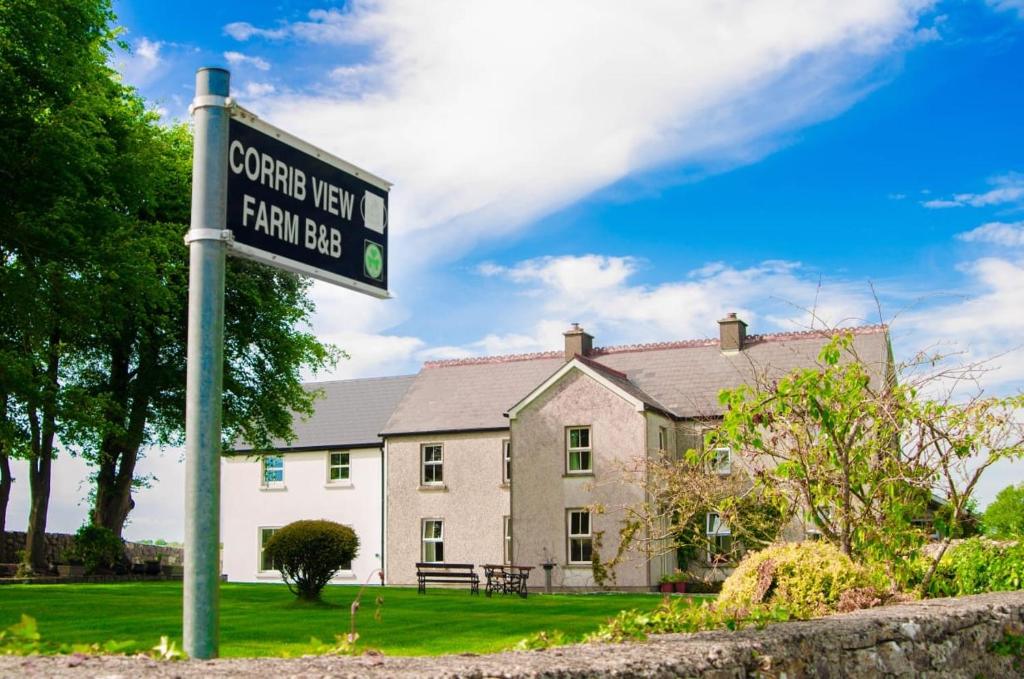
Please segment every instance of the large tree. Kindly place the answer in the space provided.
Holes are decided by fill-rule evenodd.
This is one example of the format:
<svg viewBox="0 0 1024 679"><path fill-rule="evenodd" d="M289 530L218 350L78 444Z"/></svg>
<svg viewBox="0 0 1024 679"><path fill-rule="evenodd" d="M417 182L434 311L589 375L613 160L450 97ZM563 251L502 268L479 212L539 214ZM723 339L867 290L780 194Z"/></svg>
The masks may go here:
<svg viewBox="0 0 1024 679"><path fill-rule="evenodd" d="M1024 483L1006 486L998 493L995 499L985 510L983 520L985 534L998 539L1019 539L1024 538Z"/></svg>

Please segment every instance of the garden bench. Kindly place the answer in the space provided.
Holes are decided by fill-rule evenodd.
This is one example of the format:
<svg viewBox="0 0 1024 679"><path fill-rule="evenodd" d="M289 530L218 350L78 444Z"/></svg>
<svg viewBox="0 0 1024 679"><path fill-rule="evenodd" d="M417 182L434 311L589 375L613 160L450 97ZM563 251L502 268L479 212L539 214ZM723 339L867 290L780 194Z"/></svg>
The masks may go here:
<svg viewBox="0 0 1024 679"><path fill-rule="evenodd" d="M475 571L474 564L437 563L433 562L419 562L415 564L417 569L418 593L426 593L426 582L443 583L469 583L472 594L479 594L479 577Z"/></svg>

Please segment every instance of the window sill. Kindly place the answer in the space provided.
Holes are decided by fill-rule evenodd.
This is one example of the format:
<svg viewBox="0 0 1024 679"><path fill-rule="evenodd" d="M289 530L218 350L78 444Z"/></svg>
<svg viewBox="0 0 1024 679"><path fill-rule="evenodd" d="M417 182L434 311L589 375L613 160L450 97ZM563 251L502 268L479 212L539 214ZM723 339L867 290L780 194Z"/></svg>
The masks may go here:
<svg viewBox="0 0 1024 679"><path fill-rule="evenodd" d="M510 482L504 482L497 486L501 489L508 489L512 486Z"/></svg>
<svg viewBox="0 0 1024 679"><path fill-rule="evenodd" d="M259 489L262 492L282 492L287 490L287 487L284 485L271 485L269 486L265 485L261 485Z"/></svg>
<svg viewBox="0 0 1024 679"><path fill-rule="evenodd" d="M354 484L350 481L336 481L334 482L329 482L324 484L325 489L350 489L354 487Z"/></svg>
<svg viewBox="0 0 1024 679"><path fill-rule="evenodd" d="M420 484L418 488L420 491L447 492L449 488L444 484Z"/></svg>
<svg viewBox="0 0 1024 679"><path fill-rule="evenodd" d="M280 580L282 576L279 571L259 571L256 575L256 579L269 580Z"/></svg>
<svg viewBox="0 0 1024 679"><path fill-rule="evenodd" d="M561 567L564 569L592 569L593 567L592 563L588 562L572 562L566 564Z"/></svg>
<svg viewBox="0 0 1024 679"><path fill-rule="evenodd" d="M562 478L585 478L592 477L595 475L593 471L586 472L567 472L562 475Z"/></svg>

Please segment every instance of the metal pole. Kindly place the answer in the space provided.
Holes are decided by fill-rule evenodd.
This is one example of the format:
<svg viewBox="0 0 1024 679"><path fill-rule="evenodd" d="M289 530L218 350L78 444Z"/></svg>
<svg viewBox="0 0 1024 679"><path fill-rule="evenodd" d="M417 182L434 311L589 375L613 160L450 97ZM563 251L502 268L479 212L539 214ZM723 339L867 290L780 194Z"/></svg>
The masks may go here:
<svg viewBox="0 0 1024 679"><path fill-rule="evenodd" d="M229 72L223 69L203 68L196 73L196 94L192 107L194 131L193 182L190 230L185 239L190 251L186 407L185 563L183 609L183 646L190 657L202 659L217 657L219 642L219 564L220 472L225 264L226 241L231 235L224 230L226 217Z"/></svg>

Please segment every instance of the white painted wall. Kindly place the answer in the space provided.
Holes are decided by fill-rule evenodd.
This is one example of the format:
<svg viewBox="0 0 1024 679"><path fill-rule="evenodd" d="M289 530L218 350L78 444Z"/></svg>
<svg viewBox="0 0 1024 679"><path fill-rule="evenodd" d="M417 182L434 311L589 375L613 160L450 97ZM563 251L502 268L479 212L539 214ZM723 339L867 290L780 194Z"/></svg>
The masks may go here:
<svg viewBox="0 0 1024 679"><path fill-rule="evenodd" d="M381 482L381 449L335 449L330 452L350 452L350 481L328 483L328 451L284 454L284 487L270 489L261 487L261 464L258 458L222 457L221 495L222 572L227 574L229 581L244 582L281 581L278 572L260 572L259 543L259 528L281 527L299 519L325 519L351 526L359 538L361 546L350 571L339 572L334 583L363 583L380 567L382 491Z"/></svg>

